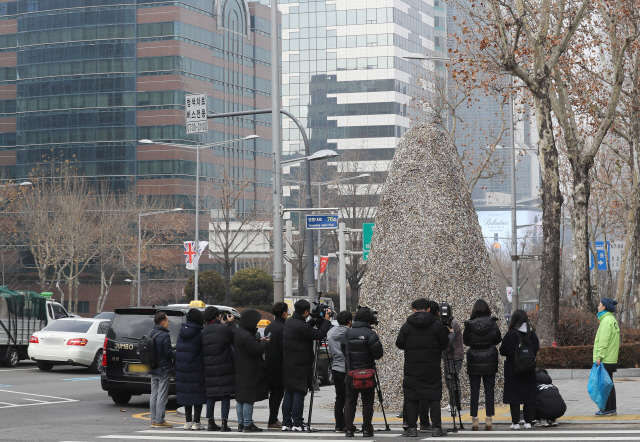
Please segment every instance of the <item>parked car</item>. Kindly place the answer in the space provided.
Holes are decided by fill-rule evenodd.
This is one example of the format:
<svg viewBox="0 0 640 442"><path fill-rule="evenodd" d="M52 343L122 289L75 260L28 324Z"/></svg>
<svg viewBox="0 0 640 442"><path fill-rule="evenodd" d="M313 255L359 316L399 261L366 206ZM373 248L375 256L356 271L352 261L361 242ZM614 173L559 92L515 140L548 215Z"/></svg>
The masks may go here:
<svg viewBox="0 0 640 442"><path fill-rule="evenodd" d="M104 311L99 313L98 313L95 315L94 316L95 319L106 319L111 320L115 315L115 313L114 312L110 312Z"/></svg>
<svg viewBox="0 0 640 442"><path fill-rule="evenodd" d="M103 369L101 375L101 385L116 404L123 405L128 403L133 395L150 394L150 367L141 363L138 351L138 342L143 335L148 335L154 325L154 318L157 311L164 311L169 318L169 332L173 349L175 348L180 327L185 320L186 314L191 308L189 304L175 304L168 306L115 309L115 314L104 341ZM217 306L222 314L232 313L238 322L240 315L234 308L223 306ZM169 394L176 394L175 385L175 377L170 378ZM194 301L193 305L203 311L206 306L199 301Z"/></svg>
<svg viewBox="0 0 640 442"><path fill-rule="evenodd" d="M51 370L54 365L78 365L88 367L91 373L99 373L102 368L102 358L104 338L109 327L109 321L90 318L63 318L53 322L40 331L33 333L29 341L28 352L29 358L36 361L39 369L45 371Z"/></svg>

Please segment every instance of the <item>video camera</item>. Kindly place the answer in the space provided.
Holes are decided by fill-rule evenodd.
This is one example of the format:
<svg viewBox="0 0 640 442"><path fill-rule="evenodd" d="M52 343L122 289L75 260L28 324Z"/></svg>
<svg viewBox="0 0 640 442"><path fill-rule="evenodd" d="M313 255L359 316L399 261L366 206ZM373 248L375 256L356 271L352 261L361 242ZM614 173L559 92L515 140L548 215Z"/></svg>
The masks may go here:
<svg viewBox="0 0 640 442"><path fill-rule="evenodd" d="M370 321L370 324L373 325L378 325L378 321L377 317L378 311L373 310L368 307L358 305L357 307L357 311L358 310L365 308L370 310L370 311L374 316L372 321Z"/></svg>
<svg viewBox="0 0 640 442"><path fill-rule="evenodd" d="M316 299L313 303L314 306L310 312L310 316L317 321L320 319L324 319L326 314L330 310L329 306L321 302L321 296L322 292L318 292ZM332 309L329 313L329 317L333 319L337 315Z"/></svg>
<svg viewBox="0 0 640 442"><path fill-rule="evenodd" d="M452 311L450 304L446 302L442 302L439 306L440 308L439 319L442 324L451 329L452 324L452 320L454 319Z"/></svg>

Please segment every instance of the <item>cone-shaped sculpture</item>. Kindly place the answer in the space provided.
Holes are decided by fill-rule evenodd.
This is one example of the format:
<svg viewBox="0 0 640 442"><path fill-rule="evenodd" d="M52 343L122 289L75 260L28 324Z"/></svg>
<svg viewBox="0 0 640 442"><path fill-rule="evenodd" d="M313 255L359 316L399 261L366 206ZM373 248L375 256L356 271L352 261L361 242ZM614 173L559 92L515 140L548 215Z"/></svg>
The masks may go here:
<svg viewBox="0 0 640 442"><path fill-rule="evenodd" d="M411 301L422 297L440 302L450 302L455 317L464 329L463 321L469 319L474 302L480 298L486 300L504 333L503 307L485 243L464 177L460 160L448 134L433 124L422 123L414 126L402 137L396 150L378 208L365 279L361 292L360 303L378 311L379 324L376 328L384 347L385 355L378 365L386 409L401 411L403 396L402 387L404 354L394 346L399 330L411 312ZM463 403L468 404L469 396L465 361L461 374ZM496 384L496 402L501 403L502 377L499 373ZM448 393L443 394L443 401L448 403Z"/></svg>

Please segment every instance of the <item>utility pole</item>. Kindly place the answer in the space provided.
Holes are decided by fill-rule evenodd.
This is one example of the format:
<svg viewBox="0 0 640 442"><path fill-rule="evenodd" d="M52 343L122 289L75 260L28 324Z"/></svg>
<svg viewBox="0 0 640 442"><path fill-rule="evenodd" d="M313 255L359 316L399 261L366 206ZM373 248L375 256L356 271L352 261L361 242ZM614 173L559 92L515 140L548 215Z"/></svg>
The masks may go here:
<svg viewBox="0 0 640 442"><path fill-rule="evenodd" d="M511 115L510 137L512 161L511 174L511 233L512 237L511 240L512 244L511 249L512 271L512 286L513 290L512 301L512 315L519 307L518 271L517 229L516 213L516 153L515 148L514 125L513 119L514 115L514 107L512 94L509 95L509 103ZM510 83L513 85L513 78Z"/></svg>
<svg viewBox="0 0 640 442"><path fill-rule="evenodd" d="M273 234L274 278L274 303L284 301L284 289L283 266L284 262L283 249L283 229L281 209L282 201L281 132L280 96L279 56L278 15L278 7L277 0L271 0L271 70L272 92L271 108L272 122L272 143L274 167L273 186Z"/></svg>

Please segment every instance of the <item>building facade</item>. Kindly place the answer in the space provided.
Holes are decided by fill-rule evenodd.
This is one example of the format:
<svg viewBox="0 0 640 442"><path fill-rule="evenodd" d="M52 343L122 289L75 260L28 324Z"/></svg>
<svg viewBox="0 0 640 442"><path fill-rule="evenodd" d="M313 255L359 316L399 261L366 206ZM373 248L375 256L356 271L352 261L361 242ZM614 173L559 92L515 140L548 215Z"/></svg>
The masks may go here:
<svg viewBox="0 0 640 442"><path fill-rule="evenodd" d="M209 111L222 112L270 107L270 8L244 0L186 0L174 2L145 0L21 0L0 3L0 137L0 164L2 179L23 179L33 175L52 174L64 164L79 175L106 182L115 190L134 191L141 195L166 195L177 206L192 207L195 190L196 150L165 146L161 142L189 144L214 142L238 138L256 133L259 139L230 144L222 148L202 150L200 174L203 180L214 180L220 176L220 165L234 177L250 174L255 177L255 185L236 210L242 214L243 205L270 198L271 176L270 120L268 116L242 119L210 120L208 134L186 135L184 111L185 94L207 93ZM139 139L150 139L160 144L140 145Z"/></svg>

